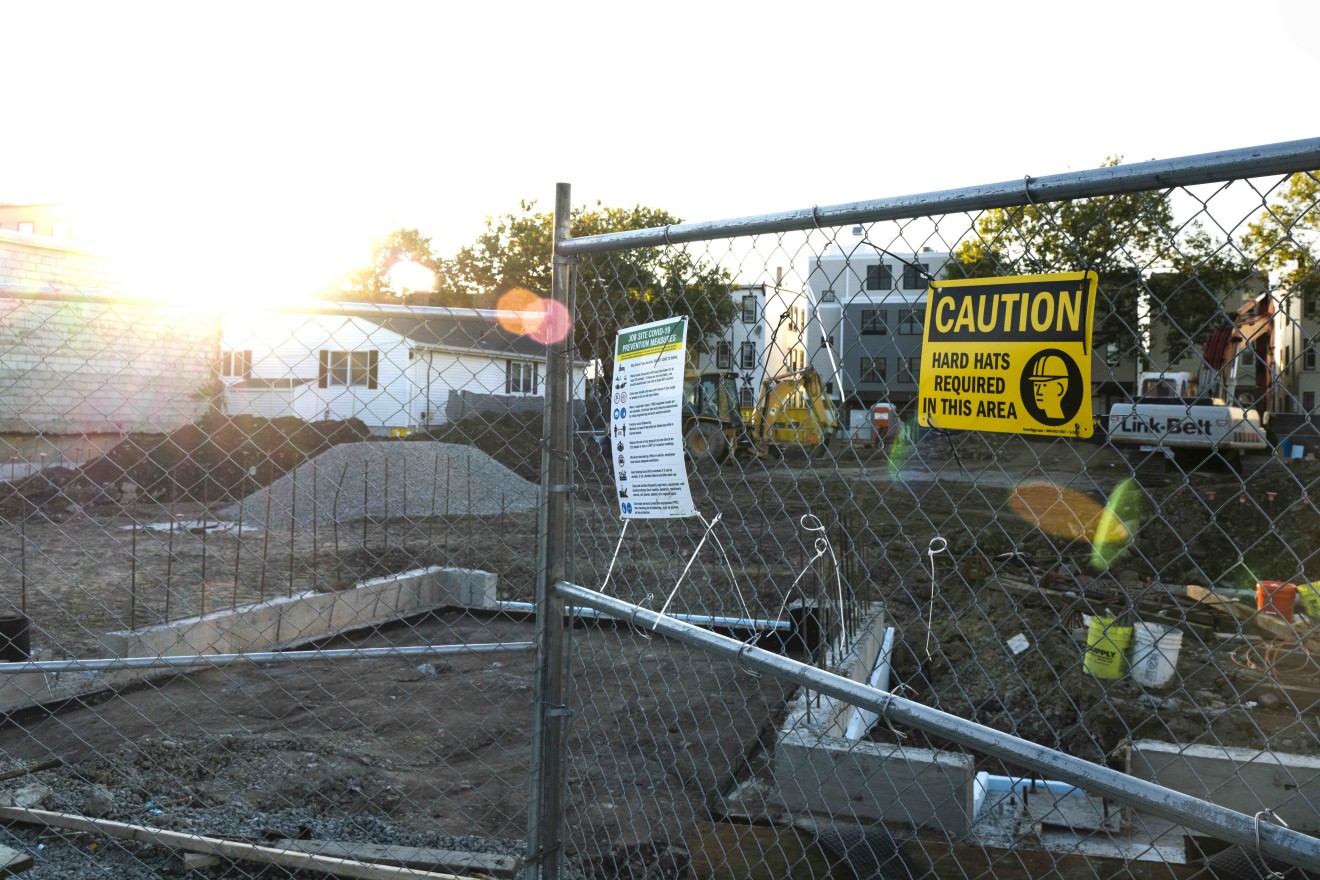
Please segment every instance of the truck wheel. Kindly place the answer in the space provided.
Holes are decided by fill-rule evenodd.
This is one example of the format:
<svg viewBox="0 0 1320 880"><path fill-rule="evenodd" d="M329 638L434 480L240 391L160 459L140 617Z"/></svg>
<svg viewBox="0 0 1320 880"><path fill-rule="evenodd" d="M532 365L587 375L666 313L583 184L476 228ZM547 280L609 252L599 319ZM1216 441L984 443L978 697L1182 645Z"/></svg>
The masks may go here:
<svg viewBox="0 0 1320 880"><path fill-rule="evenodd" d="M706 422L697 422L688 429L684 439L685 452L697 465L703 461L723 462L728 455L729 447L728 438L719 426Z"/></svg>

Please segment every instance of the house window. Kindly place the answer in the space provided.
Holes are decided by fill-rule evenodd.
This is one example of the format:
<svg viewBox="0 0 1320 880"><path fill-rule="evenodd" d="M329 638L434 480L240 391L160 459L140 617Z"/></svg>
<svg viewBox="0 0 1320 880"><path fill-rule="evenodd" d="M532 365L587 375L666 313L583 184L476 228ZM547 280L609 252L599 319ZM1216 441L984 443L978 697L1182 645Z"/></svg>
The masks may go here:
<svg viewBox="0 0 1320 880"><path fill-rule="evenodd" d="M1304 370L1312 371L1316 369L1316 353L1314 347L1307 347L1304 354Z"/></svg>
<svg viewBox="0 0 1320 880"><path fill-rule="evenodd" d="M820 296L820 302L836 302L836 296L835 291L831 288L823 291Z"/></svg>
<svg viewBox="0 0 1320 880"><path fill-rule="evenodd" d="M741 319L744 324L754 324L757 320L757 301L754 295L743 296L741 308Z"/></svg>
<svg viewBox="0 0 1320 880"><path fill-rule="evenodd" d="M859 383L881 383L886 381L886 357L872 357L862 356L860 366L860 374Z"/></svg>
<svg viewBox="0 0 1320 880"><path fill-rule="evenodd" d="M1315 393L1310 391L1303 393L1303 409L1308 414L1314 411L1315 407Z"/></svg>
<svg viewBox="0 0 1320 880"><path fill-rule="evenodd" d="M908 383L917 384L919 381L919 374L921 357L919 354L906 357L901 359L901 369L899 381Z"/></svg>
<svg viewBox="0 0 1320 880"><path fill-rule="evenodd" d="M866 270L865 290L890 290L893 286L892 270L889 265L883 263L875 265L867 265Z"/></svg>
<svg viewBox="0 0 1320 880"><path fill-rule="evenodd" d="M742 408L749 408L755 406L754 391L750 385L744 383L739 390L739 406Z"/></svg>
<svg viewBox="0 0 1320 880"><path fill-rule="evenodd" d="M537 365L533 363L516 361L506 361L506 373L505 394L536 394L538 390L538 376Z"/></svg>
<svg viewBox="0 0 1320 880"><path fill-rule="evenodd" d="M375 390L378 386L378 351L374 350L348 352L344 351L322 350L319 353L319 370L318 385L322 388L337 386L363 386Z"/></svg>
<svg viewBox="0 0 1320 880"><path fill-rule="evenodd" d="M732 347L730 342L726 340L722 340L717 343L716 350L716 368L720 370L726 370L731 369L732 359Z"/></svg>
<svg viewBox="0 0 1320 880"><path fill-rule="evenodd" d="M922 335L922 326L921 322L922 318L920 311L915 309L902 309L899 315L899 327L898 331L900 335Z"/></svg>
<svg viewBox="0 0 1320 880"><path fill-rule="evenodd" d="M17 224L17 232L24 234L34 234L34 223L31 221L22 221Z"/></svg>
<svg viewBox="0 0 1320 880"><path fill-rule="evenodd" d="M887 310L862 309L860 334L886 335L888 331L887 324Z"/></svg>
<svg viewBox="0 0 1320 880"><path fill-rule="evenodd" d="M929 270L929 264L925 263L909 263L904 266L903 281L903 285L904 289L924 289L926 286L926 280Z"/></svg>
<svg viewBox="0 0 1320 880"><path fill-rule="evenodd" d="M252 350L228 351L221 352L221 376L245 379L250 379L252 374Z"/></svg>
<svg viewBox="0 0 1320 880"><path fill-rule="evenodd" d="M740 348L739 361L739 368L745 370L750 370L755 368L757 359L755 342L743 342Z"/></svg>
<svg viewBox="0 0 1320 880"><path fill-rule="evenodd" d="M822 349L833 346L834 342L833 335L830 335L821 340L820 347Z"/></svg>

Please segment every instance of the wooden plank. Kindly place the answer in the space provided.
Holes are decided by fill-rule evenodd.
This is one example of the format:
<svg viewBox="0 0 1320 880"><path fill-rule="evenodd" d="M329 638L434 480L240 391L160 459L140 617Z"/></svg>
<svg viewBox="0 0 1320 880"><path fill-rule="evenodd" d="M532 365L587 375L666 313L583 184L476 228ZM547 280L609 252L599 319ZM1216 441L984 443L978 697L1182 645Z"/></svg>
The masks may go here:
<svg viewBox="0 0 1320 880"><path fill-rule="evenodd" d="M691 860L687 876L693 880L782 880L795 877L810 877L814 880L851 880L853 874L846 865L832 863L829 857L810 835L793 827L749 825L698 820L695 824L690 852Z"/></svg>
<svg viewBox="0 0 1320 880"><path fill-rule="evenodd" d="M0 877L5 877L25 871L33 866L34 860L32 855L11 848L0 844Z"/></svg>
<svg viewBox="0 0 1320 880"><path fill-rule="evenodd" d="M13 779L50 769L56 768L62 765L62 761L58 759L53 759L13 768L0 772L0 781Z"/></svg>
<svg viewBox="0 0 1320 880"><path fill-rule="evenodd" d="M1126 877L1135 880L1189 880L1204 874L1201 865L1177 864L1156 859L1143 861L1124 855L1105 856L1094 853L1053 852L1019 843L1010 848L917 837L896 841L914 869L914 876L937 880L1056 880L1061 877ZM698 821L692 840L690 876L694 880L781 880L793 877L810 877L816 880L833 880L853 877L849 866L833 861L808 833L792 827Z"/></svg>
<svg viewBox="0 0 1320 880"><path fill-rule="evenodd" d="M511 879L517 873L518 859L508 856L462 851L392 845L363 844L324 840L296 840L286 839L273 842L272 846L284 850L332 856L344 859L436 871L467 872Z"/></svg>
<svg viewBox="0 0 1320 880"><path fill-rule="evenodd" d="M1128 772L1135 776L1249 815L1268 809L1274 810L1292 829L1310 834L1320 833L1320 758L1306 755L1207 745L1181 745L1140 739L1130 745Z"/></svg>
<svg viewBox="0 0 1320 880"><path fill-rule="evenodd" d="M197 853L216 855L225 858L280 866L296 870L315 871L327 877L353 878L357 880L476 880L449 873L441 873L384 865L374 865L352 860L313 854L290 852L274 848L106 820L40 810L12 807L0 807L0 820L19 822L98 834Z"/></svg>

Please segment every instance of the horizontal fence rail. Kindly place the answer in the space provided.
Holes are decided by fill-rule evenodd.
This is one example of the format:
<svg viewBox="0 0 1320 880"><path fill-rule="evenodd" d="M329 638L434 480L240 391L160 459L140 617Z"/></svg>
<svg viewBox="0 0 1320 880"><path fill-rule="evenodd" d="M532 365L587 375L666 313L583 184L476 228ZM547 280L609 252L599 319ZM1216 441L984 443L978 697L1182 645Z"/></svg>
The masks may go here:
<svg viewBox="0 0 1320 880"><path fill-rule="evenodd" d="M935 192L802 209L787 212L723 220L677 224L665 227L564 239L559 248L565 254L603 253L619 249L655 247L739 236L822 229L842 225L904 219L940 214L1067 200L1227 181L1240 178L1282 174L1320 167L1320 137L1172 159L1135 163L1087 171L1064 173Z"/></svg>

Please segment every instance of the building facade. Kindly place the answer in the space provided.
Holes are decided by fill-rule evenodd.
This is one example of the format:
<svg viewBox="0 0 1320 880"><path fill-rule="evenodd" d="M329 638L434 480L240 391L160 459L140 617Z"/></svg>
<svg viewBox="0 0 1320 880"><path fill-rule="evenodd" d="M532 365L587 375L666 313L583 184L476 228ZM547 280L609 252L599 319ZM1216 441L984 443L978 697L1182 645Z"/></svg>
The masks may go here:
<svg viewBox="0 0 1320 880"><path fill-rule="evenodd" d="M779 284L740 285L730 292L738 311L723 335L705 340L704 350L695 352L695 368L699 371L733 371L739 374L739 406L753 407L765 379L803 368L808 364L806 327L811 313L810 299L804 292L788 289Z"/></svg>
<svg viewBox="0 0 1320 880"><path fill-rule="evenodd" d="M826 381L827 393L847 408L869 407L882 400L903 407L916 400L924 319L929 282L945 273L951 253L927 248L914 252L883 252L863 241L858 227L851 245L833 247L811 259L806 271L811 307L805 337L809 360Z"/></svg>

